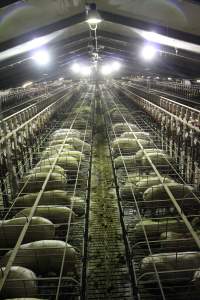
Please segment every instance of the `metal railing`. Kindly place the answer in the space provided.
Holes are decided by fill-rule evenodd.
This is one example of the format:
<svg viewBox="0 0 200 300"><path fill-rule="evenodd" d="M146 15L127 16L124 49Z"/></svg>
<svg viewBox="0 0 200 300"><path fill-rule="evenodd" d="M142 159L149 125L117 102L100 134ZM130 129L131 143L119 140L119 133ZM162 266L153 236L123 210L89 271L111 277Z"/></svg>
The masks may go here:
<svg viewBox="0 0 200 300"><path fill-rule="evenodd" d="M84 218L86 203L88 179L88 171L90 163L90 151L88 147L91 142L91 113L83 115L80 110L86 105L92 109L92 96L86 92L82 98L74 107L70 113L58 112L58 120L54 122L53 129L68 129L61 143L57 145L56 152L48 152L47 163L49 163L50 167L42 181L37 179L34 168L43 167L40 163L40 159L45 159L43 155L46 148L43 146L38 148L43 154L36 152L32 163L33 169L27 172L28 177L24 176L20 183L21 189L9 208L1 212L4 222L17 214L18 218L21 210L21 216L25 215L26 219L25 224L21 228L19 236L16 237L17 241L14 247L4 249L4 251L12 250L7 260L1 281L1 289L9 281L8 276L12 270L12 265L20 264L20 254L21 248L28 235L31 239L30 230L34 230L33 223L34 217L38 215L38 210L42 204L43 198L46 192L51 191L54 183L64 183L62 190L67 196L65 201L70 198L69 203L55 204L55 193L52 191L49 201L55 208L69 207L69 215L65 217L65 221L59 221L55 216L49 215L50 220L54 219L54 223L55 233L53 238L58 244L55 248L54 253L52 253L53 248L49 247L46 254L49 258L49 265L53 259L57 262L57 272L51 275L40 273L41 267L38 263L36 267L36 274L40 276L35 280L35 284L39 283L39 290L32 296L53 299L60 299L63 297L74 297L78 299L81 287L80 281L82 269L81 257L84 255L83 250L84 228L85 224ZM65 180L63 181L63 175L59 175L56 180L52 177L55 167L60 164L59 158L65 153L65 144L74 141L70 139L74 130L79 131L81 144L78 146L80 154L77 164L73 165L68 164L68 158L66 155L63 164ZM26 189L30 182L30 174L32 174L38 186L35 198L31 206L26 204L25 197L31 192ZM27 250L23 255L23 260L21 266L26 259L31 259L42 262L42 257L39 258L37 251L33 253ZM66 271L66 265L70 265L68 256L70 247L75 252L77 260L73 264L73 254L71 257L73 268ZM50 126L49 142L45 137L47 146L51 146L54 135ZM37 234L40 234L46 226L38 225ZM18 201L24 198L24 205L17 205ZM77 215L80 208L82 212L80 217L74 216L75 211ZM64 247L60 248L59 240L63 242ZM0 261L1 267L3 262L4 255ZM62 252L60 256L57 254L57 250ZM23 211L29 207L27 214ZM24 282L24 288L26 291L26 282ZM77 150L75 144L74 155ZM77 201L79 199L84 201ZM80 206L82 202L82 209Z"/></svg>
<svg viewBox="0 0 200 300"><path fill-rule="evenodd" d="M152 148L165 150L165 154L170 154L168 146L163 143L162 139L154 135L152 127L148 125L147 118L144 113L140 109L140 105L135 107L135 113L126 109L114 95L106 90L106 111L108 112L107 121L110 129L109 134L110 142L115 141L117 148L113 148L113 160L115 167L116 175L119 187L120 203L122 210L122 216L124 221L135 273L135 291L139 299L178 299L186 295L192 299L198 299L198 289L194 289L194 284L192 280L193 275L199 267L197 258L196 264L192 263L187 268L184 264L184 257L180 254L185 252L185 258L192 250L194 255L199 252L200 242L199 237L195 223L199 218L199 195L196 189L184 197L175 196L169 185L164 181L169 178L178 183L184 188L188 187L178 170L177 164L169 161L170 156L166 156L166 163L160 163L154 157L154 162L148 154L148 148ZM122 123L126 125L126 130L133 134L133 139L137 141L138 146L143 152L145 159L145 165L135 164L133 158L135 154L131 147L121 147L117 140L123 132L115 131L115 123ZM148 176L152 176L152 172L158 178L163 190L164 198L154 199L152 190L152 198L147 201L144 197L144 191L139 193L134 184L130 184L132 179L138 176L138 181L146 179L146 189L151 187L148 181ZM132 129L130 124L134 124L138 129L139 132L145 132L150 134L146 139L151 142L144 147L140 139L137 138L137 132ZM178 233L182 232L181 236L170 240L168 235L173 229L171 223L172 219L177 226ZM121 168L116 165L116 157L121 157ZM154 228L149 231L148 223L153 222ZM127 163L127 158L132 156L132 160ZM128 190L124 189L129 182ZM159 260L163 261L162 265L159 264ZM170 264L169 258L174 261ZM115 113L111 112L114 107ZM164 253L168 251L168 256ZM162 238L159 236L163 234Z"/></svg>

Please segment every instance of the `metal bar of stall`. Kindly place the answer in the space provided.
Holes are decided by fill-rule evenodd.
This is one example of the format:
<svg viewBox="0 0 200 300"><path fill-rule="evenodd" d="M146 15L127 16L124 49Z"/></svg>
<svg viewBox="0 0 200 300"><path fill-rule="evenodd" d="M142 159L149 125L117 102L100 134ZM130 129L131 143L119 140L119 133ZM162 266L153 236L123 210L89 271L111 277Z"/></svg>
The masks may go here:
<svg viewBox="0 0 200 300"><path fill-rule="evenodd" d="M156 94L157 93L161 93L166 94L170 92L170 94L168 95L174 96L179 98L180 94L181 94L187 98L184 99L182 96L182 100L188 100L188 102L194 103L195 105L194 97L199 96L199 85L196 84L186 85L182 83L173 82L167 81L158 81L150 79L149 79ZM146 83L145 81L140 79L140 80L135 79L135 80L130 78L129 83L133 84L135 87L144 88Z"/></svg>
<svg viewBox="0 0 200 300"><path fill-rule="evenodd" d="M117 80L113 81L113 82L122 88L127 87L134 89L134 92L139 96L143 97L157 105L158 105L171 112L169 108L172 106L179 108L178 111L182 109L189 111L191 115L192 115L196 116L197 122L197 126L200 125L198 122L199 118L200 112L199 110L193 107L187 106L189 105L185 105L181 102L185 102L187 101L183 101L184 99L180 97L180 102L178 102L168 97L163 93L157 93L152 90L148 91L144 89L142 89L136 85L130 84L129 82L127 83L123 83L120 81L115 81ZM194 102L195 106L197 106L198 102ZM192 104L190 100L186 102ZM132 92L129 88L128 91Z"/></svg>
<svg viewBox="0 0 200 300"><path fill-rule="evenodd" d="M200 129L198 123L196 126L196 124L194 125L189 122L189 120L186 120L182 118L171 113L165 109L155 104L150 102L144 98L140 96L139 96L135 93L120 86L114 82L113 84L118 88L119 88L125 91L125 93L134 96L136 101L137 97L141 102L141 105L143 105L143 103L147 105L150 105L151 107L156 109L164 113L174 119L178 121L179 121L185 125L190 129L196 131L194 132L200 133ZM194 111L198 113L199 116L200 112L199 110L195 111L197 110ZM188 106L188 110L190 109Z"/></svg>
<svg viewBox="0 0 200 300"><path fill-rule="evenodd" d="M94 118L94 114L96 102L95 99L95 95L93 95L92 104L92 114L91 118L92 126L92 132L91 149L89 166L88 181L86 203L85 226L84 224L84 236L83 255L83 263L81 281L81 294L80 296L81 300L86 300L87 298L86 292L87 288L87 273L88 253L88 242L89 226L90 206L90 198L91 180L91 176L92 176L91 172L93 159L92 155L93 151L93 146L94 126L94 122L95 122Z"/></svg>
<svg viewBox="0 0 200 300"><path fill-rule="evenodd" d="M68 120L63 123L62 124L61 128L65 127L66 125L67 127L68 122L70 125L71 121L69 119L70 117L69 115L69 118L66 119ZM84 131L84 142L87 137L88 133L87 132L87 128L85 128ZM62 280L66 280L66 277L64 276L62 276ZM77 118L77 126L79 121ZM67 225L65 224L59 224L63 226L63 225ZM73 125L76 127L76 124ZM77 175L78 177L78 173L79 173L78 171ZM56 129L56 128L57 127L53 128ZM85 165L85 162L84 163ZM78 182L77 183L78 185Z"/></svg>
<svg viewBox="0 0 200 300"><path fill-rule="evenodd" d="M179 181L180 179L182 183L186 185L187 183L182 177L170 161L166 158L165 159L170 167L179 179ZM114 95L112 90L111 89L109 90L113 97L115 97L115 101L117 99L115 95ZM134 120L134 122L140 129L140 126L136 120ZM195 199L199 202L200 201L198 197L194 194ZM154 142L153 144L155 145L152 145L156 148L158 148L156 144ZM154 130L153 132L155 136L155 134L158 135L158 132L157 134ZM129 113L130 115L130 112ZM152 141L151 142L152 144ZM169 153L169 150L168 151Z"/></svg>
<svg viewBox="0 0 200 300"><path fill-rule="evenodd" d="M55 97L59 96L60 94L61 93L66 92L71 89L71 86L64 89L58 89L60 90L56 93L31 105L15 113L0 120L0 128L7 128L7 133L8 133L14 129L16 129L18 124L19 124L19 127L23 123L27 121L32 117L38 113L43 109L47 108L54 100L55 102ZM61 99L63 95L62 94L57 100ZM12 124L16 121L17 121L15 125L13 127ZM3 117L3 112L2 115Z"/></svg>
<svg viewBox="0 0 200 300"><path fill-rule="evenodd" d="M145 238L146 241L149 249L150 245L149 246L147 235L146 234ZM193 233L193 228L190 227L190 223L188 227L189 231L191 230ZM126 167L124 162L123 160L125 171L126 169L126 174L127 172ZM182 217L182 213L181 211L181 215L180 215L180 211L178 211L178 212L180 216L181 217ZM137 210L137 212L139 208L137 206L137 202L136 204L136 208L138 208ZM145 229L143 225L143 230L145 233ZM127 120L126 121L127 126L128 125L127 122ZM135 197L134 198L133 196L134 200L136 200ZM127 118L127 114L126 113L126 118ZM129 130L131 130L132 131L130 127ZM107 98L108 100L108 95ZM119 112L119 107L118 110ZM132 192L133 194L133 189ZM198 240L197 243L199 242ZM142 218L141 219L142 221ZM187 221L186 222L187 224Z"/></svg>
<svg viewBox="0 0 200 300"><path fill-rule="evenodd" d="M20 246L22 242L33 217L40 200L44 192L49 179L60 155L63 149L65 142L66 141L69 134L69 132L68 132L61 146L60 147L58 152L54 160L41 188L32 207L30 212L27 218L27 222L24 226L22 230L15 246L10 256L6 266L5 268L4 275L1 280L0 283L0 289L1 291L3 287L7 278L11 267L15 259ZM71 130L80 112L78 112L75 116L71 124L70 129ZM85 101L85 96L81 103L81 107L83 105Z"/></svg>
<svg viewBox="0 0 200 300"><path fill-rule="evenodd" d="M153 261L153 266L155 271L157 280L161 291L162 296L164 300L166 299L164 293L162 285L155 263ZM136 198L132 187L131 186L131 190L134 200L137 212L137 214L140 220L142 220L142 215L141 217L139 206L138 206ZM150 246L147 235L146 231L144 226L142 224L143 229L149 252L152 255L151 247ZM128 176L128 172L122 154L119 144L118 145L118 150L122 159L125 171L127 176ZM135 292L137 296L138 298L139 296L137 293L137 287L135 287ZM117 106L112 98L111 99L115 105L115 106L118 110L120 112ZM111 125L112 123L112 121L109 114L109 119ZM112 129L114 133L115 137L116 137L115 131L113 130L113 126ZM121 114L123 121L124 119L124 118L122 114ZM107 92L109 98L110 95ZM108 107L107 110L109 113ZM135 279L137 278L134 275ZM133 269L133 273L135 273L134 271Z"/></svg>
<svg viewBox="0 0 200 300"><path fill-rule="evenodd" d="M58 284L56 292L56 298L54 299L58 300L59 298L59 294L61 286L62 277L64 266L66 254L67 247L67 243L69 238L70 229L70 225L72 217L72 213L74 205L74 198L76 194L76 191L78 183L78 178L80 170L82 159L82 155L79 161L76 175L74 188L73 190L72 199L73 199L70 207L71 209L71 211L68 220L66 237L65 238L66 248L65 246L62 260L61 267L60 271ZM90 116L89 118L86 122L85 132L83 142L85 142L85 139L89 121L90 120ZM84 143L82 144L81 153L85 152L84 151ZM88 94L86 92L86 94L84 98L84 102L87 98ZM91 109L93 103L91 101Z"/></svg>
<svg viewBox="0 0 200 300"><path fill-rule="evenodd" d="M115 184L116 188L116 192L118 200L118 205L120 213L120 220L122 227L124 237L124 241L125 245L127 258L131 280L133 288L133 295L135 300L139 299L139 297L136 285L136 274L135 274L131 259L131 251L129 242L127 236L126 231L126 227L123 221L123 211L119 201L120 196L119 193L119 189L117 181L117 177L116 177L114 164L113 159L111 159L112 166L113 170ZM108 126L106 118L106 110L108 113L108 108L105 103L106 103L105 97L107 99L104 95L103 91L101 91L101 95L103 104L105 108L104 111L104 119L106 128L106 132L108 141L110 155L112 158L111 142L109 135ZM114 133L115 137L116 137L115 131ZM119 148L120 154L121 152Z"/></svg>
<svg viewBox="0 0 200 300"><path fill-rule="evenodd" d="M58 109L60 105L64 102L68 101L72 95L72 94L71 90L68 94L61 97L54 103L49 106L33 117L29 120L24 123L22 123L19 127L15 128L8 134L1 138L0 145L4 146L7 150L6 159L8 171L9 180L8 182L11 193L11 197L13 198L15 196L17 188L17 178L15 172L12 159L11 158L11 153L10 155L11 149L11 144L12 140L14 141L15 145L15 149L17 149L16 140L17 135L18 133L18 136L22 129L26 130L27 126L31 127L33 123L42 118L46 115L52 114L54 110L54 109ZM28 139L31 133L27 131L27 135L26 138ZM7 208L8 206L8 201L4 201L6 206ZM21 159L23 162L23 156L22 154ZM7 128L5 130L7 133ZM10 210L13 207L11 206Z"/></svg>
<svg viewBox="0 0 200 300"><path fill-rule="evenodd" d="M15 129L11 132L7 133L7 135L1 138L0 143L2 143L8 139L8 138L12 137L13 133L17 133L19 130L23 129L26 125L30 123L39 117L39 116L48 111L51 109L52 109L58 104L59 104L60 101L66 97L66 95L65 95L61 97L55 102L51 104L47 107L41 111L36 115L30 119L26 121L17 128ZM72 92L70 91L69 95L72 95Z"/></svg>
<svg viewBox="0 0 200 300"><path fill-rule="evenodd" d="M199 249L200 249L200 238L196 232L194 231L192 226L185 214L183 212L172 193L166 184L162 181L162 177L160 173L157 169L155 165L153 163L142 145L130 126L126 120L126 118L121 114L124 121L127 125L128 126L130 131L134 133L133 134L138 144L145 155L148 161L156 174L160 180L171 201L172 201L178 213L185 223L189 231L193 237ZM193 192L193 195L196 199L200 201L198 197ZM119 113L121 113L117 106L116 106L118 110ZM169 164L169 161L168 162Z"/></svg>
<svg viewBox="0 0 200 300"><path fill-rule="evenodd" d="M177 146L179 152L184 146L184 152L181 158L185 157L186 161L188 158L187 154L190 150L192 146L194 150L192 158L193 162L195 160L198 165L198 159L195 153L198 152L198 147L200 146L199 133L199 115L196 114L195 117L191 114L189 109L181 108L180 106L180 116L177 116L172 113L168 112L168 113L161 108L147 100L133 93L128 92L123 88L123 93L145 110L157 123L161 124L163 129L167 132L167 131L171 133L171 138L168 134L164 136ZM194 162L191 169L188 165L183 171L187 169L186 178L192 178L194 173L199 172L197 167ZM178 136L180 136L180 131L183 131L181 136L183 143L177 143ZM191 117L194 118L192 121Z"/></svg>

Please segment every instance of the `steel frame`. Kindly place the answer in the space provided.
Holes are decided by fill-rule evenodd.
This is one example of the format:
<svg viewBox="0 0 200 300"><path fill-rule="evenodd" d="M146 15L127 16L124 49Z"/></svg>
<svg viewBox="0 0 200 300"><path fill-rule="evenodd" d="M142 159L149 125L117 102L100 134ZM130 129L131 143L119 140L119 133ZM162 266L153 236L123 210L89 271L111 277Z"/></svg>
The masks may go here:
<svg viewBox="0 0 200 300"><path fill-rule="evenodd" d="M81 153L85 153L85 158L82 162L82 156L80 159L78 165L78 169L74 170L73 183L66 185L66 189L69 193L73 200L70 207L72 209L69 218L65 224L59 224L65 227L66 232L60 238L65 241L67 246L68 240L72 238L75 248L79 250L80 255L86 255L83 245L83 238L86 238L87 233L86 225L84 218L74 225L72 219L72 212L74 204L74 200L77 195L80 195L89 201L88 198L89 197L88 190L88 173L90 162L90 154L85 152L83 142ZM8 278L7 278L10 269L25 235L36 210L54 167L56 165L59 155L62 151L63 147L68 136L72 129L77 129L81 132L82 140L91 143L92 137L90 114L84 122L82 121L80 112L72 111L73 112L63 116L66 120L60 124L61 119L59 114L59 122L55 122L53 126L54 129L59 128L69 128L70 130L61 144L44 182L32 207L29 215L27 218L27 222L22 229L21 233L11 255L4 272L4 275L1 281L1 289ZM62 257L62 263L60 267L60 273L58 277L43 278L38 281L45 287L46 284L48 287L48 282L54 282L56 288L55 293L49 294L54 299L60 299L68 295L73 295L78 298L81 288L79 280L76 278L63 276L63 269L65 260L66 250L66 246ZM86 103L92 107L93 103L92 98L94 93L92 89L91 94L87 91L79 103L74 108L74 109L83 107ZM4 216L5 219L11 216L15 210L14 205L17 199L17 197ZM84 274L85 270L84 271L85 266L81 267L81 263L78 271ZM80 182L80 175L82 171L84 176L84 182ZM69 286L67 290L64 287L67 281ZM49 285L49 291L54 289ZM50 128L50 133L52 132L52 128ZM37 155L35 160L38 161Z"/></svg>
<svg viewBox="0 0 200 300"><path fill-rule="evenodd" d="M1 124L2 130L5 136L1 136L0 142L1 156L1 164L5 168L5 174L1 175L2 182L2 186L8 186L11 193L12 199L15 195L18 184L17 181L16 172L18 172L20 168L21 160L23 159L27 160L27 158L31 159L33 149L32 147L35 140L35 135L39 133L48 120L49 120L56 110L64 103L69 100L72 95L72 91L71 90L66 93L66 91L61 89L57 94L34 105L30 107L26 108L19 112L11 116L4 119ZM5 199L5 206L8 206L8 200ZM26 170L25 162L22 162L24 166L24 170ZM27 153L27 157L23 154L25 150ZM78 85L75 90L80 88ZM55 96L57 100L55 102ZM2 168L3 173L3 167Z"/></svg>
<svg viewBox="0 0 200 300"><path fill-rule="evenodd" d="M151 240L143 224L144 220L149 217L154 220L166 220L166 233L169 231L167 226L169 218L175 219L179 218L182 219L185 225L184 225L193 237L196 242L197 249L200 247L199 238L192 227L188 218L192 216L189 212L185 216L178 203L178 202L164 182L162 182L161 176L161 172L152 162L145 150L144 153L147 158L152 170L156 173L177 211L176 215L163 215L161 214L150 217L149 213L145 214L141 201L131 187L132 199L121 198L120 202L122 206L123 215L122 215L125 225L127 237L133 261L134 269L136 276L136 294L139 290L138 299L173 299L166 291L166 282L163 283L162 274L157 268L153 260L153 254L161 252L160 255L162 255L163 250L158 246L161 241L159 240ZM123 108L123 112L121 112L121 103L119 106L119 100L107 92L105 105L107 106L106 110L108 113L107 121L110 126L110 130L109 137L111 141L118 136L113 129L113 124L118 121L126 123L128 127L128 121L135 124L142 130L140 131L148 130L148 126L142 127L140 126L145 123L143 120L145 116L138 111L132 116L127 109ZM141 275L140 268L141 260L149 254L152 258L153 270L151 274L156 277L157 286L153 288L158 292L153 296L150 292L148 295L148 285L147 287L148 280L145 281ZM143 235L143 242L134 244L133 231L130 229L134 227L138 220L142 221L141 223ZM119 114L118 119L113 121L112 117L109 113L109 108L115 106ZM125 161L123 161L123 167L126 178L130 175L134 168L130 169L126 167ZM170 251L177 253L178 261L180 256L178 255L181 247L178 247ZM154 202L154 206L158 204L152 200L147 210L152 208L151 206ZM192 215L199 217L198 208ZM119 155L124 159L120 148L118 144ZM183 246L185 239L177 241ZM172 165L171 167L177 176L177 171ZM139 141L140 149L144 149L143 148ZM128 131L132 131L130 125ZM153 246L157 243L157 249ZM192 283L188 288L192 289ZM185 270L182 270L183 273L189 271ZM123 185L118 181L119 186ZM116 170L116 176L118 177L118 173ZM169 282L168 284L168 290L170 287ZM146 283L146 291L144 286ZM167 249L170 249L169 244ZM177 272L176 270L170 272ZM141 119L140 123L137 122ZM184 182L183 178L181 182ZM153 144L157 147L155 143ZM130 156L130 149L129 154Z"/></svg>
<svg viewBox="0 0 200 300"><path fill-rule="evenodd" d="M163 108L156 104L142 97L120 85L114 83L115 88L121 91L127 96L143 110L145 110L159 125L162 129L162 133L164 140L171 144L171 148L177 153L177 160L180 155L180 161L186 161L185 169L185 180L199 185L200 167L199 155L200 145L199 137L200 131L200 114L198 110L189 107L175 102L171 100L161 98L161 104L165 103ZM170 112L169 109L171 110L174 112Z"/></svg>

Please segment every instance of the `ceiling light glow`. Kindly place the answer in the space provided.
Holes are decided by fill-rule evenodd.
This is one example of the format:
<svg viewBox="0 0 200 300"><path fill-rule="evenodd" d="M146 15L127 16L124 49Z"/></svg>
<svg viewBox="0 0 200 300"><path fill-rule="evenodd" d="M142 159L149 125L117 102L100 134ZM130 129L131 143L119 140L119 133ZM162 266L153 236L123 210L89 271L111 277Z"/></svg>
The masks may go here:
<svg viewBox="0 0 200 300"><path fill-rule="evenodd" d="M108 76L107 75L111 74L112 71L110 66L106 65L103 65L101 69L101 71L102 75Z"/></svg>
<svg viewBox="0 0 200 300"><path fill-rule="evenodd" d="M121 64L117 61L116 61L112 63L112 69L115 71L119 71L120 67L121 69Z"/></svg>
<svg viewBox="0 0 200 300"><path fill-rule="evenodd" d="M100 15L96 8L96 4L94 3L90 3L92 4L89 4L88 8L86 14L87 12L87 17L86 21L89 25L91 29L92 30L96 30L97 26L100 22L102 22L101 16Z"/></svg>
<svg viewBox="0 0 200 300"><path fill-rule="evenodd" d="M99 24L102 20L98 18L93 17L93 18L88 19L86 22L91 25L95 25Z"/></svg>
<svg viewBox="0 0 200 300"><path fill-rule="evenodd" d="M71 67L71 70L75 73L79 73L81 68L80 69L80 65L78 63L74 63Z"/></svg>
<svg viewBox="0 0 200 300"><path fill-rule="evenodd" d="M50 58L49 53L45 50L39 50L35 52L32 57L38 65L45 65L49 63L50 62Z"/></svg>
<svg viewBox="0 0 200 300"><path fill-rule="evenodd" d="M157 50L153 45L146 45L142 50L141 54L142 58L148 61L150 61L155 57Z"/></svg>
<svg viewBox="0 0 200 300"><path fill-rule="evenodd" d="M81 74L84 76L90 76L92 71L91 68L92 67L87 66L83 66L81 69Z"/></svg>
<svg viewBox="0 0 200 300"><path fill-rule="evenodd" d="M145 39L150 42L168 46L172 47L176 49L182 49L188 51L199 53L200 53L200 45L199 45L181 40L169 37L152 31L146 31L138 29L134 29L134 31Z"/></svg>

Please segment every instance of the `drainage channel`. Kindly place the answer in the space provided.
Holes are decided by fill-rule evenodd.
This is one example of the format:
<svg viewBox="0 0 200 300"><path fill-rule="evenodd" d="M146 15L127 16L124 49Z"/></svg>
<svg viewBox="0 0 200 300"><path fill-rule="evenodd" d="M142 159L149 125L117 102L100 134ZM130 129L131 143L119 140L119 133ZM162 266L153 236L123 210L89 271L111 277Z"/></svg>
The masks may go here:
<svg viewBox="0 0 200 300"><path fill-rule="evenodd" d="M124 242L120 219L116 190L114 180L113 172L108 143L106 136L106 130L100 100L96 100L95 122L93 152L93 160L91 174L90 210L89 225L88 253L87 278L87 299L118 299L122 300L128 299L132 299L132 291L126 259Z"/></svg>

